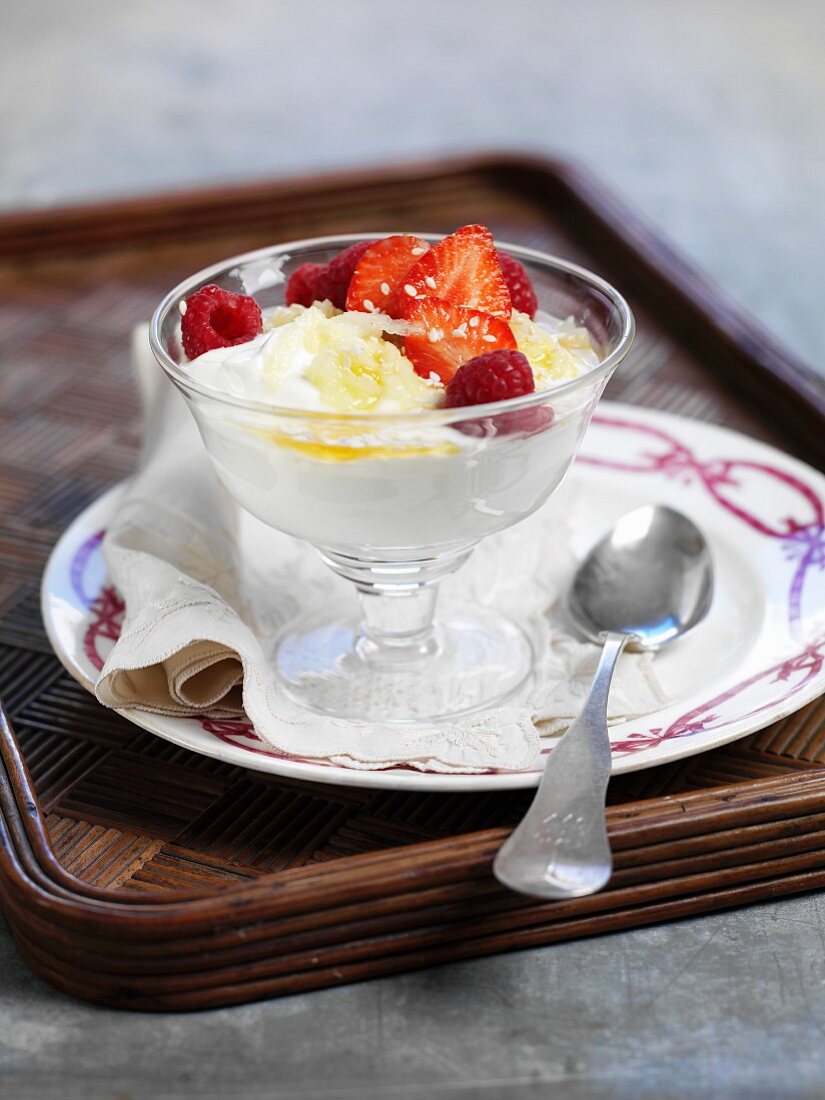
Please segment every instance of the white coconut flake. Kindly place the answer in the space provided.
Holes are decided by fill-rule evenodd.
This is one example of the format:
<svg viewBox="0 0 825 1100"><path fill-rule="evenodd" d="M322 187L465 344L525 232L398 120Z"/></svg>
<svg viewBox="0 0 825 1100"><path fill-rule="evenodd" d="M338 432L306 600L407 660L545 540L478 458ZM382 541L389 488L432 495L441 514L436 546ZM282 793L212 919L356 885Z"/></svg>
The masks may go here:
<svg viewBox="0 0 825 1100"><path fill-rule="evenodd" d="M479 322L479 317L474 316L469 319L469 326L474 328L478 326Z"/></svg>
<svg viewBox="0 0 825 1100"><path fill-rule="evenodd" d="M366 310L371 313L374 312L378 312L373 302L369 299L364 298L363 301L363 305Z"/></svg>
<svg viewBox="0 0 825 1100"><path fill-rule="evenodd" d="M387 282L382 282L380 287L382 294L386 296L390 294L391 288Z"/></svg>
<svg viewBox="0 0 825 1100"><path fill-rule="evenodd" d="M405 284L404 289L405 291L410 297L415 298L417 296L415 288L410 284Z"/></svg>
<svg viewBox="0 0 825 1100"><path fill-rule="evenodd" d="M429 330L428 335L429 342L436 343L444 337L444 332L438 328L434 327Z"/></svg>
<svg viewBox="0 0 825 1100"><path fill-rule="evenodd" d="M411 254L415 256L420 256L424 254L428 250L428 246L417 246L411 249Z"/></svg>
<svg viewBox="0 0 825 1100"><path fill-rule="evenodd" d="M482 338L485 342L496 342L496 337L491 334L484 334Z"/></svg>
<svg viewBox="0 0 825 1100"><path fill-rule="evenodd" d="M391 318L388 315L379 312L370 315L370 319L375 320L377 325L383 333L402 336L411 335L417 331L415 326L409 322L397 319Z"/></svg>
<svg viewBox="0 0 825 1100"><path fill-rule="evenodd" d="M181 316L185 315L187 308L187 303L184 299L179 302L179 309Z"/></svg>
<svg viewBox="0 0 825 1100"><path fill-rule="evenodd" d="M426 285L431 289L436 289L436 280L431 276L426 276L425 281Z"/></svg>

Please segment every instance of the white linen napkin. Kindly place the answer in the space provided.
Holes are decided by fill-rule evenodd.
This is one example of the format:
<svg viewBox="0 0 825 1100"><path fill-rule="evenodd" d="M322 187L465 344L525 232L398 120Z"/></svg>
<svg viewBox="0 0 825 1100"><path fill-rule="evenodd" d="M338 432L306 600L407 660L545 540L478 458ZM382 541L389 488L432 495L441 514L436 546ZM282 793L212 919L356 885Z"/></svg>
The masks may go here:
<svg viewBox="0 0 825 1100"><path fill-rule="evenodd" d="M462 569L443 584L442 601L469 600L504 609L521 621L541 656L536 681L529 700L446 725L391 732L379 725L316 717L296 708L278 689L269 655L271 636L309 600L349 598L348 585L324 566L311 547L266 528L237 507L217 480L188 409L151 355L146 325L133 335L133 359L145 409L144 449L139 469L119 501L102 546L111 580L126 601L122 634L109 655L95 688L99 701L113 708L132 707L170 715L248 715L260 737L277 751L370 769L403 763L422 769L450 772L523 769L533 765L540 750L540 735L557 734L568 725L582 704L598 658L598 647L571 638L551 609L576 565L568 540L571 497L563 490L524 523L485 540ZM624 655L609 699L612 722L654 710L664 699L649 656Z"/></svg>

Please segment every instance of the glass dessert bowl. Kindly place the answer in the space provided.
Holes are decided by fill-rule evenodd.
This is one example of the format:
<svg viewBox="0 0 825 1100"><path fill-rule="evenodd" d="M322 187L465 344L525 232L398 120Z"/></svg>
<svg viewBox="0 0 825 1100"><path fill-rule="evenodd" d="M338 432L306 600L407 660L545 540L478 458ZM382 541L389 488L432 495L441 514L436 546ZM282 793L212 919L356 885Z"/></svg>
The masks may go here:
<svg viewBox="0 0 825 1100"><path fill-rule="evenodd" d="M169 292L153 316L150 338L155 357L184 396L220 480L241 506L269 526L313 545L330 568L354 586L358 600L343 585L340 605L309 608L272 642L278 685L297 705L338 718L401 724L436 724L503 704L527 689L533 663L530 644L517 623L483 606L436 608L439 583L463 564L480 540L529 516L555 492L571 465L608 378L632 345L634 322L626 302L608 283L573 264L523 248L496 243L499 252L519 261L533 286L543 330L518 313L503 320L530 356L537 380L543 370L546 332L553 375L520 396L444 407L455 386L430 368L431 343L439 350L445 324L388 319L367 297L359 315L319 306L283 308L286 278L291 294L309 264L320 270L357 242L386 240L381 233L297 241L232 258L191 277ZM225 348L187 357L181 318L215 287L256 301L266 319L254 340L233 339ZM473 335L499 349L495 325L482 337L468 309L445 340ZM375 349L382 340L377 359L348 349ZM423 234L412 241L438 242L440 238ZM298 355L304 373L292 371Z"/></svg>

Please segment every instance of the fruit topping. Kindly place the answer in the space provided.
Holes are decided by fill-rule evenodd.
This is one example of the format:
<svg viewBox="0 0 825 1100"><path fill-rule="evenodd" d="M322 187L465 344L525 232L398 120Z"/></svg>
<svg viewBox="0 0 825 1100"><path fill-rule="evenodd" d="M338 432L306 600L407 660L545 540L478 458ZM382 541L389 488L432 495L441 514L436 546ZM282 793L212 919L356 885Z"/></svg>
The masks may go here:
<svg viewBox="0 0 825 1100"><path fill-rule="evenodd" d="M317 299L317 286L319 273L325 270L325 265L314 263L306 263L301 265L291 274L286 286L285 295L285 305L290 306L297 304L308 307Z"/></svg>
<svg viewBox="0 0 825 1100"><path fill-rule="evenodd" d="M502 349L485 353L462 365L446 387L445 406L456 408L489 403L523 396L534 392L536 383L527 357L519 351ZM454 426L467 435L482 437L513 434L532 435L548 427L554 418L553 409L545 404L532 407L499 413L493 416L459 422Z"/></svg>
<svg viewBox="0 0 825 1100"><path fill-rule="evenodd" d="M400 297L407 296L411 299L426 297L436 297L457 306L479 310L498 317L509 318L511 311L510 297L490 230L480 225L467 225L444 238L425 253L408 273L403 282Z"/></svg>
<svg viewBox="0 0 825 1100"><path fill-rule="evenodd" d="M212 284L201 288L186 299L181 324L183 347L188 358L192 359L212 349L237 345L247 342L262 332L262 316L260 308L252 297L233 293Z"/></svg>
<svg viewBox="0 0 825 1100"><path fill-rule="evenodd" d="M509 293L513 311L520 311L532 319L535 315L538 305L537 297L527 272L524 267L519 261L505 253L499 251L497 255Z"/></svg>
<svg viewBox="0 0 825 1100"><path fill-rule="evenodd" d="M400 304L396 298L402 287L407 273L429 249L429 245L418 237L407 235L393 235L371 244L362 255L352 277L346 299L346 310L369 312L382 312L394 317L400 316Z"/></svg>
<svg viewBox="0 0 825 1100"><path fill-rule="evenodd" d="M509 323L515 337L518 349L524 353L531 365L538 388L543 389L555 383L579 376L586 367L598 365L598 358L591 346L587 332L570 321L551 320L552 328L545 327L530 320L527 315L514 310Z"/></svg>
<svg viewBox="0 0 825 1100"><path fill-rule="evenodd" d="M361 258L373 242L359 242L349 247L335 257L318 273L315 288L317 300L329 300L337 309L345 310L348 289L354 272Z"/></svg>
<svg viewBox="0 0 825 1100"><path fill-rule="evenodd" d="M483 353L502 348L516 349L515 337L506 322L485 312L456 305L437 297L425 297L414 300L405 305L405 318L417 330L404 338L404 352L413 364L417 373L426 379L435 374L445 384L449 383L459 367Z"/></svg>
<svg viewBox="0 0 825 1100"><path fill-rule="evenodd" d="M446 407L460 407L494 402L522 396L534 392L535 384L533 373L526 356L519 351L506 348L502 348L481 354L460 366L446 388L445 403Z"/></svg>

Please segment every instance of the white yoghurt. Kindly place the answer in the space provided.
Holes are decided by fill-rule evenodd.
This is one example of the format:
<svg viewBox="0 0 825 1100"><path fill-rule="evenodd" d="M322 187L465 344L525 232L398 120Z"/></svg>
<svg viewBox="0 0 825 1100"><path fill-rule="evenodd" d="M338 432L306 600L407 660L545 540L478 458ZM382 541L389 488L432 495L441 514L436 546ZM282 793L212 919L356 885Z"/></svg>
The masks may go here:
<svg viewBox="0 0 825 1100"><path fill-rule="evenodd" d="M210 387L237 397L274 404L276 396L278 406L312 411L322 411L321 395L316 387L305 378L305 371L314 356L291 337L288 325L269 332L264 332L247 343L227 348L217 348L206 352L190 363L191 374ZM266 369L269 360L285 350L283 345L294 344L288 370L280 377L277 385L273 386Z"/></svg>
<svg viewBox="0 0 825 1100"><path fill-rule="evenodd" d="M529 515L556 489L573 461L596 399L596 382L553 401L554 419L548 428L528 435L508 428L500 434L488 419L486 435L467 434L448 424L433 423L426 412L442 403L443 386L414 377L410 392L398 350L389 344L394 369L400 370L397 390L379 388L379 397L358 420L337 421L312 415L329 409L329 379L335 383L335 355L370 357L382 331L404 332L404 323L371 314L330 314L328 326L319 326L317 308L273 311L262 334L243 345L207 352L187 365L192 374L215 391L272 405L272 412L237 409L191 394L190 402L206 446L222 482L243 507L271 526L322 547L347 552L354 548L391 561L468 545ZM538 327L521 315L513 318L513 328L526 355L532 341L536 388L545 391L599 363L583 329L544 314ZM410 399L421 420L412 415L395 424L377 413L410 412ZM277 408L306 411L307 416L278 414ZM336 411L360 414L365 406L342 409ZM343 392L333 386L335 399L340 402Z"/></svg>

